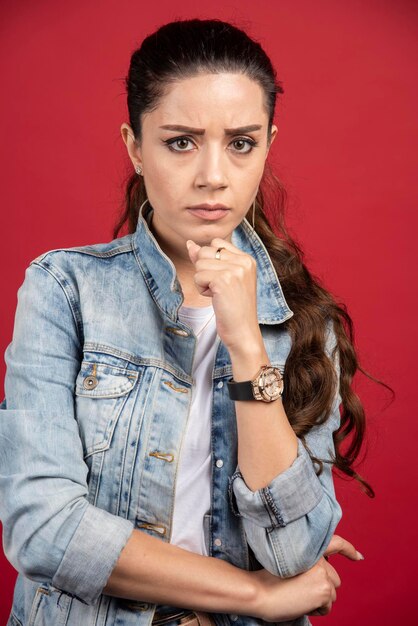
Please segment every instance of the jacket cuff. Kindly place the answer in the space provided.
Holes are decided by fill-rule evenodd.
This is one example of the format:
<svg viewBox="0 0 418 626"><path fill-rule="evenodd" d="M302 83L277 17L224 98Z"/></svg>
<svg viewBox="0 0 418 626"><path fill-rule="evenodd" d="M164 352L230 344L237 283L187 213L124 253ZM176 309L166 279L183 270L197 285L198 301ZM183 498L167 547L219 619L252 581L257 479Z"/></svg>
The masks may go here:
<svg viewBox="0 0 418 626"><path fill-rule="evenodd" d="M246 484L238 467L236 471L229 479L229 497L231 509L236 516L249 518L255 524L265 528L284 527L289 523L304 516L317 506L324 494L321 484L317 476L311 459L301 440L298 439L297 457L290 467L275 477L267 486L256 491L251 491Z"/></svg>
<svg viewBox="0 0 418 626"><path fill-rule="evenodd" d="M52 581L53 586L63 591L71 590L71 595L86 604L94 604L99 597L109 578L122 550L127 542L134 528L133 523L123 518L113 515L102 509L89 505L66 550Z"/></svg>

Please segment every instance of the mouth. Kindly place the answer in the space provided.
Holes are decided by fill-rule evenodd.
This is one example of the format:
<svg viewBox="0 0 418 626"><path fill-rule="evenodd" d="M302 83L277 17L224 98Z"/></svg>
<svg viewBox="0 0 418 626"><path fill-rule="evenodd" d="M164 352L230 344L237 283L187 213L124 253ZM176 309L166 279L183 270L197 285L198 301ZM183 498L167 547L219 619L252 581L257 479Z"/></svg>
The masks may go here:
<svg viewBox="0 0 418 626"><path fill-rule="evenodd" d="M202 218L206 220L216 220L221 218L225 216L230 210L230 208L224 205L220 204L208 205L210 204L204 204L200 205L197 205L187 208L188 211L197 217Z"/></svg>

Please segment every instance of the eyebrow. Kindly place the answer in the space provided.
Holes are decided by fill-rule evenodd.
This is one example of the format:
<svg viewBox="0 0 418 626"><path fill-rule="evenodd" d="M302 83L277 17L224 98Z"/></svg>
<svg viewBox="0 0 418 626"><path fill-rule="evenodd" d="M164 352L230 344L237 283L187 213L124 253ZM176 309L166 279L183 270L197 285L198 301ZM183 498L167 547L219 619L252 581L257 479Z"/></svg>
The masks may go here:
<svg viewBox="0 0 418 626"><path fill-rule="evenodd" d="M159 127L168 130L176 131L185 132L198 135L204 135L205 131L204 129L196 128L189 127L181 125L164 125ZM234 128L228 128L224 129L226 135L242 134L259 130L262 128L262 125L256 124Z"/></svg>

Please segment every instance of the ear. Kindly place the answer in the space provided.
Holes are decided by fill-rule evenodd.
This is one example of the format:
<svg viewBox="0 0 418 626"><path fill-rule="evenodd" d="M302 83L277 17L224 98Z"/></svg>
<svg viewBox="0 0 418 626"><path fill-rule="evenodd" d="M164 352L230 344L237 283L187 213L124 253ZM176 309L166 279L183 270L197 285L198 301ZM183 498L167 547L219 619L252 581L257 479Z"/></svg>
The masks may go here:
<svg viewBox="0 0 418 626"><path fill-rule="evenodd" d="M134 133L131 127L128 123L123 123L120 129L121 135L127 149L129 157L135 169L138 164L142 167L142 162L141 153L139 145L134 136Z"/></svg>
<svg viewBox="0 0 418 626"><path fill-rule="evenodd" d="M268 154L272 144L276 137L277 136L278 128L276 125L272 125L271 129L270 142L266 152L266 159L268 155Z"/></svg>

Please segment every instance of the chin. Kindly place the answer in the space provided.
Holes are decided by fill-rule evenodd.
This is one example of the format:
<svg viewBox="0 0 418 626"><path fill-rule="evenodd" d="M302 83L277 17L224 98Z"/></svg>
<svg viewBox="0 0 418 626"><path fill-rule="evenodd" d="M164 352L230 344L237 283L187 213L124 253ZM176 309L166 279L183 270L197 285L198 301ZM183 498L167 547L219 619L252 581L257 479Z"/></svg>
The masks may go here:
<svg viewBox="0 0 418 626"><path fill-rule="evenodd" d="M224 239L231 237L232 232L236 226L231 227L231 225L227 225L219 223L213 223L213 224L201 226L201 229L197 228L195 232L196 240L197 243L197 237L201 240L210 242L213 238L218 237ZM189 234L192 235L192 233Z"/></svg>

